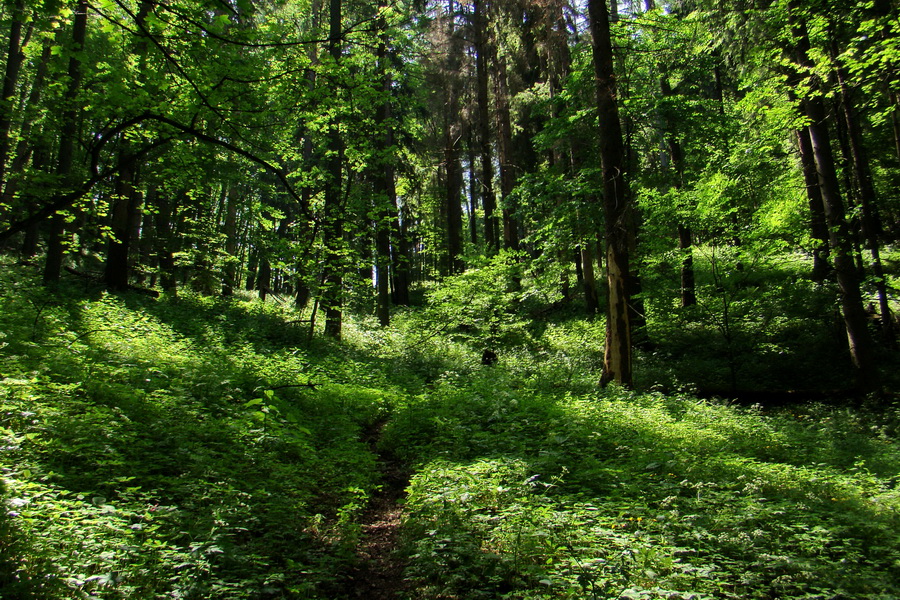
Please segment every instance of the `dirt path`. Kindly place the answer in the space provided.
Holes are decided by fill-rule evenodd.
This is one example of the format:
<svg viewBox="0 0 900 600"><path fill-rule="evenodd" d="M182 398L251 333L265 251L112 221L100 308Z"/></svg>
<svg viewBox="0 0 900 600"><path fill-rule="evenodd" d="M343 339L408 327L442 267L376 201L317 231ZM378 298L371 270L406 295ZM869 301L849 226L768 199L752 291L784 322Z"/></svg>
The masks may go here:
<svg viewBox="0 0 900 600"><path fill-rule="evenodd" d="M405 589L403 577L404 562L395 553L399 543L402 508L401 502L405 495L405 489L409 482L409 474L392 455L377 451L377 443L385 422L374 424L365 434L364 438L378 457L378 468L382 475L382 488L372 498L368 507L360 519L362 530L357 550L358 564L347 575L345 586L348 598L365 598L369 600L399 600Z"/></svg>

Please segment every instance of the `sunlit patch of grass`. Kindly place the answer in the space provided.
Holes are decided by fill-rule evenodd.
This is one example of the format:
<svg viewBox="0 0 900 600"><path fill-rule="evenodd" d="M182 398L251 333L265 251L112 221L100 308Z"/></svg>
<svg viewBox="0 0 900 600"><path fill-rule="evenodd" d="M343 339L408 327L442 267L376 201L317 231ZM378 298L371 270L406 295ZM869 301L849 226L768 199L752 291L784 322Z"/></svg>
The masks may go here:
<svg viewBox="0 0 900 600"><path fill-rule="evenodd" d="M866 599L894 592L900 548L893 534L900 522L896 475L900 470L900 454L894 441L862 431L847 412L810 407L804 420L790 413L773 415L689 398L624 392L563 398L539 394L527 387L511 388L502 373L469 381L469 385L440 386L399 412L388 441L426 459L410 487L408 526L411 560L410 573L428 598L462 593L470 597L547 598L619 597L664 598L795 598L843 593Z"/></svg>
<svg viewBox="0 0 900 600"><path fill-rule="evenodd" d="M360 438L362 429L385 414L397 391L378 376L370 387L354 376L365 371L365 364L306 348L307 335L294 331L289 323L296 316L283 306L207 298L185 293L178 298L152 299L72 288L59 295L36 285L33 278L11 269L3 272L0 317L2 378L0 382L0 453L3 463L5 518L0 525L3 548L9 550L0 577L23 598L49 599L85 595L102 599L170 597L246 598L275 593L291 597L329 595L353 557L352 548L359 527L353 522L379 479L373 454Z"/></svg>

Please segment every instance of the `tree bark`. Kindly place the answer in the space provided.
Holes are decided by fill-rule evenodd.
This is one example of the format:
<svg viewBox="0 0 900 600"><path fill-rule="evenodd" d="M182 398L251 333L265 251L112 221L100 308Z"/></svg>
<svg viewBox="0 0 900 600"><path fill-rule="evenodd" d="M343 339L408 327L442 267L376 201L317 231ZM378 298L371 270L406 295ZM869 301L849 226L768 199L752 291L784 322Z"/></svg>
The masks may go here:
<svg viewBox="0 0 900 600"><path fill-rule="evenodd" d="M877 198L873 183L867 154L862 137L851 92L847 82L847 75L843 66L838 66L836 71L841 93L841 106L846 125L848 142L853 170L858 188L861 212L861 232L864 244L868 250L871 258L870 265L877 292L881 317L881 332L884 342L891 347L895 345L895 334L893 328L893 318L890 308L884 269L881 261L879 236L882 231L877 211Z"/></svg>
<svg viewBox="0 0 900 600"><path fill-rule="evenodd" d="M329 157L327 164L328 179L324 195L325 247L324 282L322 293L322 301L326 318L324 332L326 336L340 339L342 327L343 278L342 273L343 225L340 202L341 192L343 145L339 130L339 125L336 119L331 125L328 147ZM329 53L336 64L340 62L342 41L341 16L341 0L330 0L329 43Z"/></svg>
<svg viewBox="0 0 900 600"><path fill-rule="evenodd" d="M223 274L222 291L223 296L232 296L235 288L238 284L237 280L238 254L237 219L237 208L239 189L236 184L232 184L227 191L224 224L226 263Z"/></svg>
<svg viewBox="0 0 900 600"><path fill-rule="evenodd" d="M629 260L629 245L631 221L631 199L625 175L625 154L617 102L617 85L613 62L609 17L604 0L589 0L588 5L593 43L593 52L600 133L600 153L604 195L603 204L605 219L605 243L607 255L607 278L608 288L606 342L602 382L614 381L629 388L632 383L632 347L628 289L630 275Z"/></svg>
<svg viewBox="0 0 900 600"><path fill-rule="evenodd" d="M592 250L592 244L589 242L580 245L581 268L583 277L582 284L584 290L587 314L593 316L599 312L599 305L594 268L594 254Z"/></svg>
<svg viewBox="0 0 900 600"><path fill-rule="evenodd" d="M138 198L138 193L134 186L134 170L130 167L122 170L117 178L111 203L111 231L112 235L107 244L107 254L103 279L105 284L110 290L121 291L127 290L129 286L129 253L131 245L131 239L133 214L137 212Z"/></svg>
<svg viewBox="0 0 900 600"><path fill-rule="evenodd" d="M840 301L857 387L864 392L876 390L878 385L871 340L867 328L867 319L863 305L858 271L853 260L853 247L837 176L827 124L827 117L822 97L817 94L804 99L803 107L810 122L807 128L816 164L818 180L828 227L834 267L840 291ZM811 70L814 64L809 54L810 46L805 24L798 22L796 14L796 0L789 2L789 16L796 47L796 56L799 66Z"/></svg>
<svg viewBox="0 0 900 600"><path fill-rule="evenodd" d="M513 157L512 140L512 130L510 110L510 102L505 59L501 58L495 64L494 74L495 78L495 98L497 109L498 141L498 149L500 168L500 178L502 202L503 240L505 249L517 250L519 246L518 224L514 216L514 208L512 204L512 192L516 183L516 168Z"/></svg>
<svg viewBox="0 0 900 600"><path fill-rule="evenodd" d="M5 181L6 167L10 143L9 135L14 109L19 73L24 57L21 46L21 35L24 18L25 0L16 0L11 9L11 19L6 66L2 89L2 98L0 98L0 186Z"/></svg>
<svg viewBox="0 0 900 600"><path fill-rule="evenodd" d="M446 178L445 185L445 209L447 240L447 256L446 273L451 274L462 272L462 217L463 173L460 158L461 152L462 126L459 119L460 111L460 90L459 71L461 66L463 49L462 40L455 27L454 10L454 0L448 0L447 42L449 46L446 69L446 97L444 107L444 170Z"/></svg>
<svg viewBox="0 0 900 600"><path fill-rule="evenodd" d="M828 258L829 251L828 228L826 221L822 196L819 187L817 168L808 130L804 128L796 131L796 135L810 212L810 226L813 239L817 242L813 250L813 267L811 275L812 280L818 282L824 281L829 271Z"/></svg>
<svg viewBox="0 0 900 600"><path fill-rule="evenodd" d="M481 195L484 212L485 244L488 252L499 250L498 231L496 217L496 202L493 184L493 168L492 147L490 133L490 111L488 87L489 77L488 58L493 56L487 34L487 18L485 0L474 0L474 36L476 56L476 86L478 139L481 162Z"/></svg>
<svg viewBox="0 0 900 600"><path fill-rule="evenodd" d="M78 133L78 114L75 102L81 84L82 74L80 54L86 40L87 16L88 5L87 0L79 0L75 7L72 38L72 55L69 61L68 70L69 83L64 98L64 109L62 117L57 164L57 174L65 186L71 183L71 173L74 162L75 143ZM58 211L52 216L48 240L48 245L43 276L44 283L54 283L59 281L64 255L63 237L65 233L65 219Z"/></svg>
<svg viewBox="0 0 900 600"><path fill-rule="evenodd" d="M382 32L377 54L378 66L382 82L381 88L382 98L376 114L377 137L376 146L378 154L375 162L376 170L374 177L374 199L377 217L375 232L376 270L376 315L381 326L390 325L390 298L391 234L392 219L391 209L396 203L393 148L394 140L391 99L392 79L388 66L389 59L387 34ZM387 25L380 19L378 26L384 31Z"/></svg>

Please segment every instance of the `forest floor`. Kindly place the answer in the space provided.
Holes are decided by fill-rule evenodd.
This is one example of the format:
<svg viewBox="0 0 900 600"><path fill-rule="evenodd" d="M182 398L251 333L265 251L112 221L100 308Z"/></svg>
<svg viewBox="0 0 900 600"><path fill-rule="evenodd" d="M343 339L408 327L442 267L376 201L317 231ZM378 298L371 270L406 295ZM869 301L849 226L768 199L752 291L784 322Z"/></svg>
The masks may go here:
<svg viewBox="0 0 900 600"><path fill-rule="evenodd" d="M361 530L356 552L358 562L348 574L344 584L347 598L365 598L369 600L392 600L398 598L407 587L403 576L405 562L397 551L400 544L400 529L403 513L403 503L410 478L408 470L390 453L377 448L386 420L381 420L370 427L364 434L364 439L378 458L377 464L382 478L382 486L373 494L368 506L359 519Z"/></svg>

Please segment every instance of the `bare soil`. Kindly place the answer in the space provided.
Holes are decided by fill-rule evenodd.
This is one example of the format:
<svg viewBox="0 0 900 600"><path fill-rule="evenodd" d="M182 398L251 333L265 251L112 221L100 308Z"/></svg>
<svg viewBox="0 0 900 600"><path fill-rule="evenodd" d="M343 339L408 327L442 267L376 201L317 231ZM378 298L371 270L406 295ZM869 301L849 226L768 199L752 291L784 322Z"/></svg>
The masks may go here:
<svg viewBox="0 0 900 600"><path fill-rule="evenodd" d="M369 600L399 600L407 589L403 576L405 561L396 553L400 543L400 528L403 511L402 503L409 480L409 473L392 455L376 450L384 422L378 422L364 433L364 438L378 456L378 466L382 476L382 487L371 499L369 505L361 517L362 530L357 549L358 562L348 574L343 585L348 598L365 598Z"/></svg>

